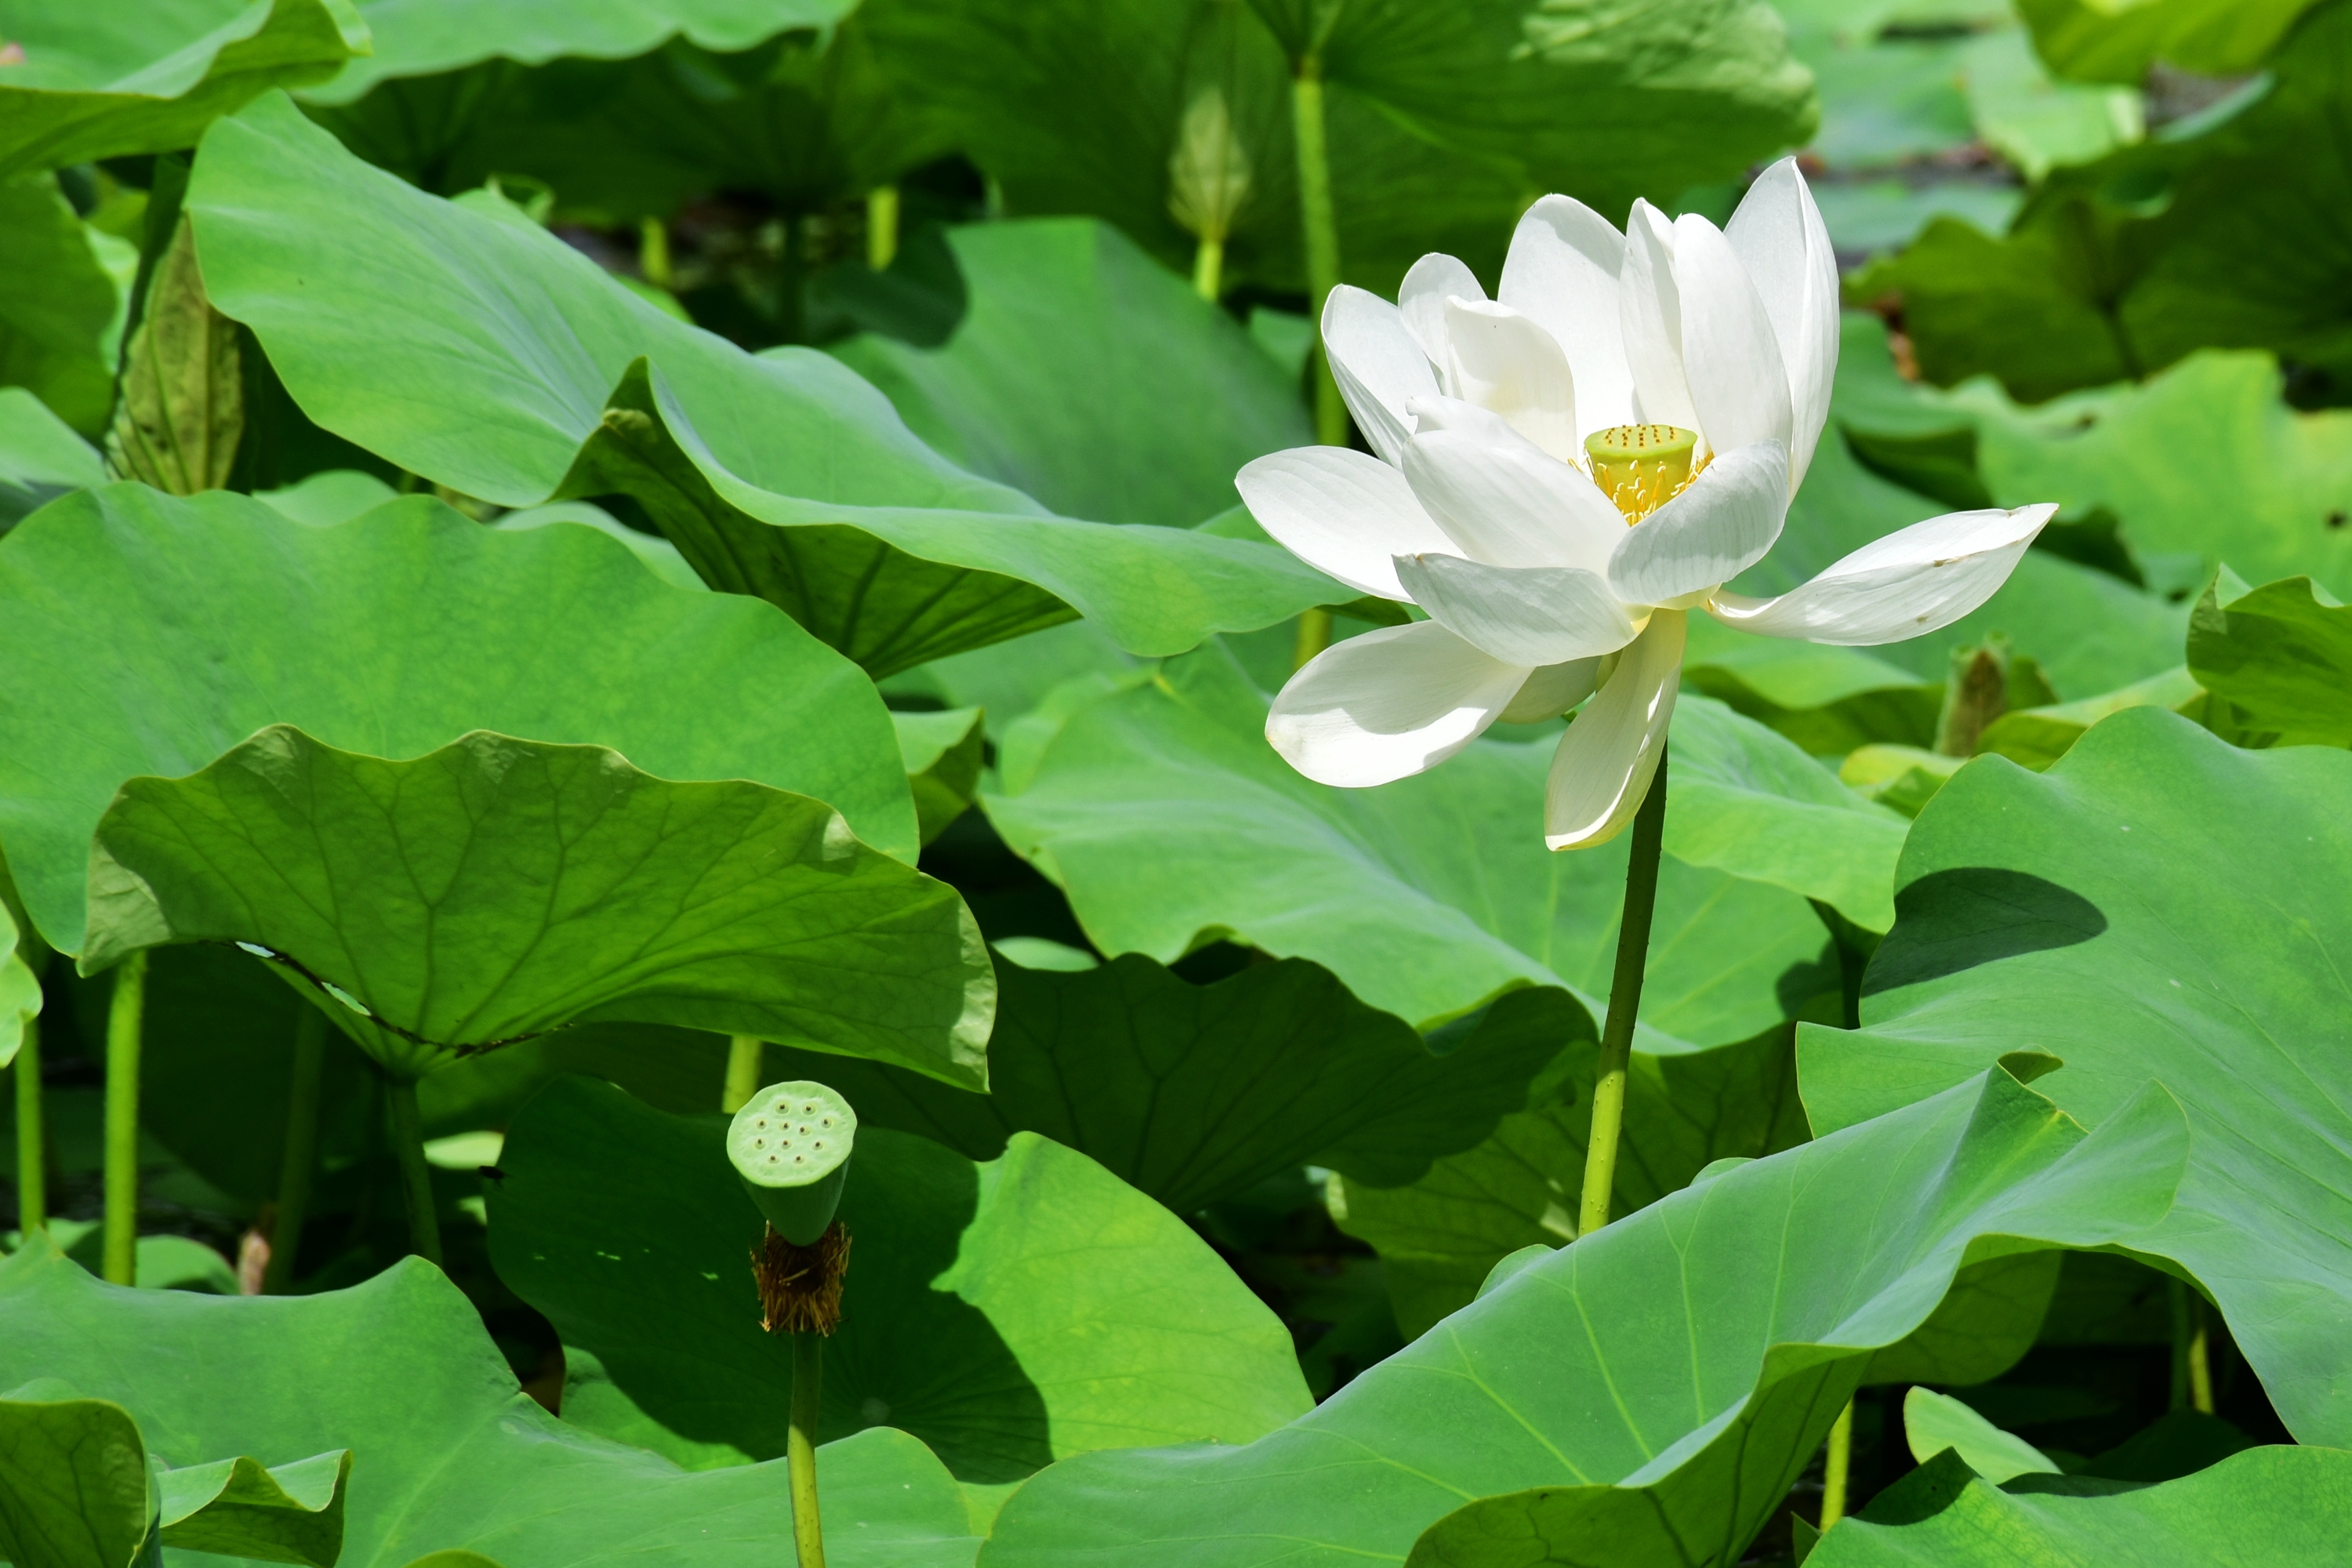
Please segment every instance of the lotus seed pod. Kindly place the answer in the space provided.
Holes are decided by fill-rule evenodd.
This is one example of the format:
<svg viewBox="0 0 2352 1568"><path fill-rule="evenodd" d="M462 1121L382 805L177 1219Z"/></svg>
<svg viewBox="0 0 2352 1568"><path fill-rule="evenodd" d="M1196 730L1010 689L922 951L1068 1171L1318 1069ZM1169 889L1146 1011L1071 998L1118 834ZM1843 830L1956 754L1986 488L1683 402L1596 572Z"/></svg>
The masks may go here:
<svg viewBox="0 0 2352 1568"><path fill-rule="evenodd" d="M757 1206L780 1235L797 1247L813 1245L832 1223L844 1185L857 1121L847 1102L829 1087L812 1081L788 1081L761 1088L735 1115L727 1134L727 1154Z"/></svg>

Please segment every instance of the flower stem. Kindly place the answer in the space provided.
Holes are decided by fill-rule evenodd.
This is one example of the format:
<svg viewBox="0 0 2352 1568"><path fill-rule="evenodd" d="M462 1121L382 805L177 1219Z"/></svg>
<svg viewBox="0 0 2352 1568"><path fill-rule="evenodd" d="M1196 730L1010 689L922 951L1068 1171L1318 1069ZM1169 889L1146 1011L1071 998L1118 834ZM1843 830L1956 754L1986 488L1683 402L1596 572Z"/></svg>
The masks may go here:
<svg viewBox="0 0 2352 1568"><path fill-rule="evenodd" d="M148 953L143 949L124 959L115 969L108 1022L104 1106L102 1277L109 1282L125 1286L135 1283L139 1184L138 1152L141 1057Z"/></svg>
<svg viewBox="0 0 2352 1568"><path fill-rule="evenodd" d="M1213 304L1220 299L1223 247L1222 238L1203 235L1197 240L1193 283L1197 295Z"/></svg>
<svg viewBox="0 0 2352 1568"><path fill-rule="evenodd" d="M38 1016L25 1019L22 1038L15 1063L16 1097L16 1116L19 1231L28 1240L35 1230L46 1227L46 1142L43 1108Z"/></svg>
<svg viewBox="0 0 2352 1568"><path fill-rule="evenodd" d="M1666 801L1668 760L1662 747L1654 775L1633 823L1614 973L1601 1041L1578 1229L1580 1237L1606 1226L1611 1216L1614 1173L1622 1122L1631 1049L1643 985L1657 885Z"/></svg>
<svg viewBox="0 0 2352 1568"><path fill-rule="evenodd" d="M646 283L666 289L672 287L674 276L667 226L660 217L647 216L640 220L639 273Z"/></svg>
<svg viewBox="0 0 2352 1568"><path fill-rule="evenodd" d="M1330 612L1320 607L1306 609L1299 616L1294 652L1294 671L1304 667L1329 646L1332 627Z"/></svg>
<svg viewBox="0 0 2352 1568"><path fill-rule="evenodd" d="M793 1332L793 1377L787 1445L788 1477L798 1568L825 1568L816 1475L816 1440L821 1395L823 1335L814 1331Z"/></svg>
<svg viewBox="0 0 2352 1568"><path fill-rule="evenodd" d="M1819 1517L1819 1528L1825 1531L1845 1515L1847 1506L1855 1403L1850 1398L1831 1429L1825 1452L1823 1488Z"/></svg>
<svg viewBox="0 0 2352 1568"><path fill-rule="evenodd" d="M899 191L894 184L873 187L866 197L866 258L869 268L879 272L890 266L897 253L898 242Z"/></svg>
<svg viewBox="0 0 2352 1568"><path fill-rule="evenodd" d="M429 1169L423 1150L420 1118L415 1080L387 1073L384 1078L386 1130L399 1168L410 1224L411 1251L438 1267L444 1260Z"/></svg>
<svg viewBox="0 0 2352 1568"><path fill-rule="evenodd" d="M1320 59L1311 52L1298 61L1294 76L1293 108L1305 258L1312 319L1319 324L1327 297L1339 280L1340 262L1326 132L1325 104ZM1344 446L1348 441L1349 419L1326 355L1319 347L1319 331L1313 384L1318 440L1325 445Z"/></svg>
<svg viewBox="0 0 2352 1568"><path fill-rule="evenodd" d="M266 1294L283 1294L293 1278L301 1233L306 1218L315 1165L327 1020L318 1007L304 1003L296 1024L288 1118L275 1215L271 1228L269 1258L265 1273L263 1289Z"/></svg>
<svg viewBox="0 0 2352 1568"><path fill-rule="evenodd" d="M730 1115L740 1110L761 1087L763 1080L764 1041L756 1037L738 1035L730 1037L729 1052L719 1109Z"/></svg>

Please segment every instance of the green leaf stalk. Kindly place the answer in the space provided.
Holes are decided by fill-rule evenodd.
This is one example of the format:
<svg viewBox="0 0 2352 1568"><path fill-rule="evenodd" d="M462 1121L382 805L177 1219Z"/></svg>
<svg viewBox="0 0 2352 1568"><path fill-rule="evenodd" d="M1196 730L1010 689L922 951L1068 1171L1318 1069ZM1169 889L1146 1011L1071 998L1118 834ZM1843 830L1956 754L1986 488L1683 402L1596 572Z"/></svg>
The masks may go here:
<svg viewBox="0 0 2352 1568"><path fill-rule="evenodd" d="M1655 900L1666 804L1668 757L1663 746L1650 790L1634 819L1616 959L1606 1017L1602 1028L1578 1226L1580 1237L1607 1225L1610 1219L1618 1149L1622 1124L1632 1043L1643 985Z"/></svg>
<svg viewBox="0 0 2352 1568"><path fill-rule="evenodd" d="M439 1267L444 1258L428 1163L425 1158L415 1079L386 1071L383 1076L387 1135L399 1170L410 1224L411 1251Z"/></svg>
<svg viewBox="0 0 2352 1568"><path fill-rule="evenodd" d="M16 1075L16 1129L17 1157L18 1226L21 1235L28 1239L34 1231L46 1226L46 1147L38 1021L36 1016L25 1019L22 1037L14 1065Z"/></svg>
<svg viewBox="0 0 2352 1568"><path fill-rule="evenodd" d="M115 969L108 1022L104 1111L102 1275L110 1284L135 1284L138 1198L139 1094L147 953L142 948L129 954Z"/></svg>
<svg viewBox="0 0 2352 1568"><path fill-rule="evenodd" d="M284 1294L292 1279L315 1171L327 1020L316 1006L304 1006L297 1021L287 1126L275 1213L270 1233L270 1250L264 1280L264 1293Z"/></svg>

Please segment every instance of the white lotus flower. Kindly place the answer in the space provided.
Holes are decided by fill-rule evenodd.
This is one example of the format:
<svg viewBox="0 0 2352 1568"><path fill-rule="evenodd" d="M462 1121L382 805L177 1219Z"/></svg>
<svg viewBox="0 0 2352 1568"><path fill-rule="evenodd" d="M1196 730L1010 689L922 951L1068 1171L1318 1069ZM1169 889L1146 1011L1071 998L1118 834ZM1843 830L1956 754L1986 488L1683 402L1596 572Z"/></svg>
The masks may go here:
<svg viewBox="0 0 2352 1568"><path fill-rule="evenodd" d="M1760 601L1722 589L1775 542L1824 426L1838 348L1838 283L1828 236L1793 159L1758 180L1727 228L1634 203L1626 235L1570 197L1547 195L1517 225L1495 301L1457 259L1428 255L1407 273L1396 306L1347 286L1329 295L1321 327L1336 380L1378 458L1334 447L1296 448L1253 461L1237 477L1241 494L1267 532L1311 565L1362 593L1418 605L1431 618L1339 642L1299 670L1276 700L1265 731L1274 747L1307 777L1344 788L1375 785L1423 771L1460 751L1495 721L1549 718L1592 698L1564 734L1549 777L1546 840L1555 849L1600 845L1630 824L1654 774L1677 690L1688 611L1699 609L1749 633L1850 645L1883 644L1936 631L1977 608L2000 587L2055 507L1958 512L1916 524L1864 546L1789 594Z"/></svg>

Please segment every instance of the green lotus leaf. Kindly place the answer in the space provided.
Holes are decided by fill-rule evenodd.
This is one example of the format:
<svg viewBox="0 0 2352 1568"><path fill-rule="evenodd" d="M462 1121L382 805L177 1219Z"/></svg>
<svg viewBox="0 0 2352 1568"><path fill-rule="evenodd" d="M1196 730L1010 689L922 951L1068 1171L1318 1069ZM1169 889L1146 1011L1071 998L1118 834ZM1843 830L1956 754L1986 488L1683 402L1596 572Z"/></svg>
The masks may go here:
<svg viewBox="0 0 2352 1568"><path fill-rule="evenodd" d="M2336 745L2352 744L2352 609L2333 603L2306 577L2267 584L2221 602L2220 583L2209 587L2192 618L2188 645L2190 671L2204 687L2230 703L2238 721L2253 728Z"/></svg>
<svg viewBox="0 0 2352 1568"><path fill-rule="evenodd" d="M1318 31L1339 252L1349 280L1390 292L1412 259L1432 248L1459 255L1489 277L1528 194L1562 189L1614 212L1632 199L1734 175L1746 163L1804 138L1813 116L1810 79L1788 55L1779 18L1749 0L1688 0L1636 10L1569 10L1489 0L1432 11L1380 5L1314 8L1301 0L1230 7L1206 0L1058 0L1000 16L919 0L877 0L860 16L886 66L932 99L971 158L1002 184L1010 209L1024 214L1086 214L1107 218L1170 264L1190 268L1194 238L1171 212L1171 171L1190 113L1213 93L1223 108L1245 182L1227 244L1227 276L1292 290L1301 283L1300 225L1290 99L1291 64Z"/></svg>
<svg viewBox="0 0 2352 1568"><path fill-rule="evenodd" d="M1805 1467L1878 1348L1900 1342L1930 1316L1966 1261L2055 1246L2103 1246L2137 1237L2165 1212L2188 1149L2180 1110L2160 1088L2091 1135L1998 1069L1934 1100L1785 1152L1738 1165L1532 1263L1284 1429L1244 1447L1087 1455L1039 1475L1006 1503L982 1559L1048 1566L1101 1560L1214 1568L1279 1563L1318 1568L1378 1557L1423 1563L1735 1562Z"/></svg>
<svg viewBox="0 0 2352 1568"><path fill-rule="evenodd" d="M138 258L131 245L85 226L48 174L37 172L0 182L0 268L12 281L0 299L0 384L27 389L77 436L95 437L104 430L113 403L113 381L126 289ZM11 409L5 418L9 489L77 477L97 467L30 410ZM11 500L12 516L31 510L38 501L30 496ZM14 471L21 462L32 465L20 479Z"/></svg>
<svg viewBox="0 0 2352 1568"><path fill-rule="evenodd" d="M107 477L101 457L92 446L48 408L35 393L23 386L0 387L0 531L62 494L103 483Z"/></svg>
<svg viewBox="0 0 2352 1568"><path fill-rule="evenodd" d="M1529 1100L1531 1087L1569 1049L1590 1053L1595 1032L1589 1016L1557 988L1515 990L1425 1041L1400 1020L1358 1002L1327 969L1295 958L1251 967L1210 985L1193 985L1147 957L1127 952L1098 967L1062 973L1003 964L986 1097L958 1091L878 1064L829 1060L806 1052L769 1053L771 1072L825 1076L853 1101L864 1123L924 1134L978 1160L995 1159L1014 1133L1030 1131L1083 1153L1176 1213L1189 1215L1308 1162L1389 1185L1419 1180L1435 1160L1470 1149Z"/></svg>
<svg viewBox="0 0 2352 1568"><path fill-rule="evenodd" d="M1626 852L1619 845L1568 856L1546 851L1539 830L1543 779L1551 742L1483 742L1433 772L1379 789L1340 792L1301 779L1264 742L1266 700L1219 648L1163 666L1152 681L1082 707L1043 747L1032 777L981 799L1003 839L1059 884L1099 951L1142 952L1166 963L1218 935L1324 965L1365 1003L1428 1028L1523 984L1564 987L1596 1014L1613 963ZM1797 894L1668 858L1662 879L1637 1047L1660 1054L1749 1037L1789 1016L1789 1007L1834 984L1815 971L1826 936Z"/></svg>
<svg viewBox="0 0 2352 1568"><path fill-rule="evenodd" d="M5 905L0 903L0 1068L11 1064L23 1042L24 1031L41 1010L43 999L39 978L26 960L22 934Z"/></svg>
<svg viewBox="0 0 2352 1568"><path fill-rule="evenodd" d="M1869 649L1869 657L1940 688L1947 676L1949 650L2001 633L2035 658L2063 697L2107 691L2178 665L2188 608L2107 574L2035 549L2021 558L2008 582L1986 605L1937 634ZM1871 542L1948 508L1864 469L1843 441L1824 440L1791 509L1786 530L1769 556L1737 581L1741 591L1762 595L1784 593ZM1717 659L1726 645L1761 641L1701 618L1694 621L1690 659L1695 666ZM2034 489L2011 505L2076 497ZM1856 334L1848 335L1842 363L1858 358ZM1882 330L1875 342L1863 341L1882 362L1885 356ZM1948 426L1967 418L1947 413L1938 416ZM1994 487L2006 499L2012 489Z"/></svg>
<svg viewBox="0 0 2352 1568"><path fill-rule="evenodd" d="M581 1021L635 1020L776 1038L981 1086L995 986L977 927L955 891L860 842L824 803L745 781L677 784L646 774L604 747L555 745L477 731L424 757L397 762L333 749L287 725L271 725L187 778L126 780L95 832L84 973L98 973L142 947L204 940L261 948L388 1069L414 1079L446 1060Z"/></svg>
<svg viewBox="0 0 2352 1568"><path fill-rule="evenodd" d="M1000 1159L979 1165L928 1140L865 1126L839 1214L853 1240L840 1328L825 1344L822 1434L839 1436L887 1423L920 1436L959 1478L980 1482L1013 1481L1056 1459L1099 1447L1259 1437L1310 1406L1287 1331L1184 1224L1084 1157L1030 1133L1015 1133ZM571 1076L554 1080L518 1115L499 1161L506 1176L490 1195L490 1254L502 1279L600 1362L618 1395L673 1435L661 1447L740 1461L783 1452L792 1363L788 1345L764 1332L748 1258L761 1222L723 1155L724 1118L668 1116L607 1085Z"/></svg>
<svg viewBox="0 0 2352 1568"><path fill-rule="evenodd" d="M2143 384L2084 395L2042 411L1989 405L1980 422L1982 470L2000 505L2020 504L2018 497L2061 501L2071 510L2105 507L2120 517L2123 535L2143 558L2158 552L2190 556L2189 584L2197 583L2223 559L2254 583L2306 574L2338 594L2352 594L2352 530L2340 521L2352 491L2352 412L2300 413L2283 403L2278 370L2267 354L2198 353Z"/></svg>
<svg viewBox="0 0 2352 1568"><path fill-rule="evenodd" d="M658 5L638 0L507 0L488 9L459 0L350 0L373 36L373 50L322 84L303 89L304 101L341 105L361 97L387 79L435 75L495 58L533 65L566 57L617 59L641 55L676 36L713 49L740 49L787 28L827 27L854 8L855 0L785 0L784 4L749 4L744 0L695 0Z"/></svg>
<svg viewBox="0 0 2352 1568"><path fill-rule="evenodd" d="M853 338L830 351L886 394L917 435L966 468L1016 487L1066 515L1186 528L1234 505L1234 474L1255 457L1314 441L1297 384L1240 326L1107 225L1078 220L1034 220L961 227L947 235L971 300L954 335L940 349L923 349L877 335Z"/></svg>
<svg viewBox="0 0 2352 1568"><path fill-rule="evenodd" d="M1382 1258L1400 1329L1412 1338L1469 1303L1505 1257L1529 1247L1557 1247L1574 1239L1590 1126L1598 1045L1589 1034L1570 1044L1557 1099L1508 1115L1475 1147L1450 1155L1408 1184L1370 1184L1346 1170L1332 1196L1333 1216L1345 1231L1372 1244ZM1683 1055L1634 1057L1628 1080L1622 1152L1613 1184L1613 1212L1621 1217L1684 1188L1717 1160L1757 1157L1801 1143L1809 1134L1796 1092L1791 1029L1784 1024L1751 1040Z"/></svg>
<svg viewBox="0 0 2352 1568"><path fill-rule="evenodd" d="M688 1475L666 1459L576 1431L523 1395L472 1304L434 1268L412 1258L353 1289L299 1298L225 1298L106 1288L43 1242L0 1260L0 1385L39 1375L125 1407L165 1464L192 1465L223 1453L276 1456L352 1450L362 1479L345 1500L341 1568L399 1568L428 1552L469 1550L515 1568L559 1568L605 1553L624 1539L634 1555L677 1568L716 1568L769 1552L791 1534L783 1464ZM961 1492L936 1458L905 1433L876 1429L820 1449L816 1461L830 1559L856 1568L969 1568L977 1544Z"/></svg>
<svg viewBox="0 0 2352 1568"><path fill-rule="evenodd" d="M1693 623L1683 678L1685 692L1702 693L1788 737L1811 755L1841 756L1873 742L1931 746L1936 735L1944 689L1869 650L1740 635L1706 617Z"/></svg>
<svg viewBox="0 0 2352 1568"><path fill-rule="evenodd" d="M1679 859L1819 899L1865 930L1885 931L1894 922L1893 875L1907 826L1897 813L1865 800L1842 784L1793 742L1709 699L1693 696L1678 702L1673 722L1666 848Z"/></svg>
<svg viewBox="0 0 2352 1568"><path fill-rule="evenodd" d="M306 527L258 501L218 492L184 500L123 483L68 497L16 528L0 545L0 663L11 675L0 697L0 839L35 924L62 952L84 947L89 840L118 786L131 776L191 773L268 724L289 723L326 744L384 757L417 756L481 727L552 742L607 744L660 777L680 780L746 779L826 801L866 842L910 860L919 844L904 773L887 713L865 677L766 605L666 586L613 542L574 526L511 532L483 529L434 500L411 497L336 528Z"/></svg>
<svg viewBox="0 0 2352 1568"><path fill-rule="evenodd" d="M1824 1535L1806 1562L1808 1568L2055 1568L2095 1563L2224 1561L2231 1558L2284 1568L2321 1568L2340 1560L2346 1532L2352 1525L2352 1455L2332 1448L2265 1447L2233 1456L2201 1472L2146 1489L2053 1477L2022 1478L2012 1486L2000 1487L1970 1471L1958 1455L1924 1466Z"/></svg>
<svg viewBox="0 0 2352 1568"><path fill-rule="evenodd" d="M1904 325L1925 375L1943 386L1990 373L2021 401L2038 404L2063 392L2149 375L2200 348L2266 349L2341 385L2352 375L2352 328L2336 279L2348 265L2344 236L2315 219L2348 199L2344 160L2306 154L2340 139L2352 114L2352 91L2339 63L2352 36L2352 15L2337 5L2308 9L2277 46L2268 68L2196 118L2175 121L2163 133L2086 164L2058 169L2032 195L2000 239L1950 218L1937 219L1907 250L1855 279L1850 298L1901 297ZM2274 7L2249 5L2231 9L2250 16Z"/></svg>
<svg viewBox="0 0 2352 1568"><path fill-rule="evenodd" d="M7 30L23 53L0 83L0 177L27 168L49 168L123 154L171 151L193 144L207 123L271 88L323 81L370 47L368 28L347 0L148 0L132 16L100 6L45 5L12 11Z"/></svg>
<svg viewBox="0 0 2352 1568"><path fill-rule="evenodd" d="M246 1457L156 1472L151 1492L147 1449L138 1426L123 1407L101 1399L0 1398L0 1548L18 1568L131 1568L147 1547L152 1528L162 1546L315 1568L334 1568L341 1551L351 1454L347 1449L268 1468ZM61 1381L48 1377L27 1386L32 1393Z"/></svg>
<svg viewBox="0 0 2352 1568"><path fill-rule="evenodd" d="M2032 30L2035 49L2054 72L2073 79L2139 85L2157 60L2196 73L2220 77L2241 76L2258 68L2283 36L2315 0L2159 0L2118 7L2094 0L2020 0L2018 14Z"/></svg>
<svg viewBox="0 0 2352 1568"><path fill-rule="evenodd" d="M970 806L977 792L983 765L985 731L980 709L892 713L916 807L923 843L930 843Z"/></svg>
<svg viewBox="0 0 2352 1568"><path fill-rule="evenodd" d="M2118 1115L2151 1080L2180 1095L2196 1141L2177 1207L2147 1244L2190 1271L2211 1293L2289 1429L2307 1442L2339 1442L2352 1430L2352 1390L2337 1322L2352 1300L2352 1256L2342 1218L2352 1137L2345 953L2352 937L2340 891L2352 868L2340 804L2352 782L2352 755L2321 747L2241 752L2173 714L2137 708L2100 722L2045 773L1985 757L1964 767L1921 815L1904 852L1895 924L1864 975L1861 1031L1801 1028L1801 1087L1816 1131L1850 1125L1960 1080L2002 1054L2030 1048L2065 1063L2040 1084L2062 1108L2093 1126Z"/></svg>
<svg viewBox="0 0 2352 1568"><path fill-rule="evenodd" d="M1331 584L1274 547L1162 528L1116 528L1045 515L1027 496L958 470L911 437L881 396L829 357L797 349L752 357L653 308L557 237L508 210L442 202L356 160L281 99L268 100L208 135L188 197L215 305L253 328L295 399L312 420L415 473L502 506L624 491L636 497L712 586L769 597L877 676L1086 614L1134 652L1181 652L1212 631L1268 625L1335 596Z"/></svg>
<svg viewBox="0 0 2352 1568"><path fill-rule="evenodd" d="M1975 1473L1999 1485L2025 1474L2058 1472L2059 1467L2037 1448L1990 1422L1962 1401L1916 1385L1905 1393L1903 1414L1906 1442L1915 1458L1923 1464L1949 1448Z"/></svg>

